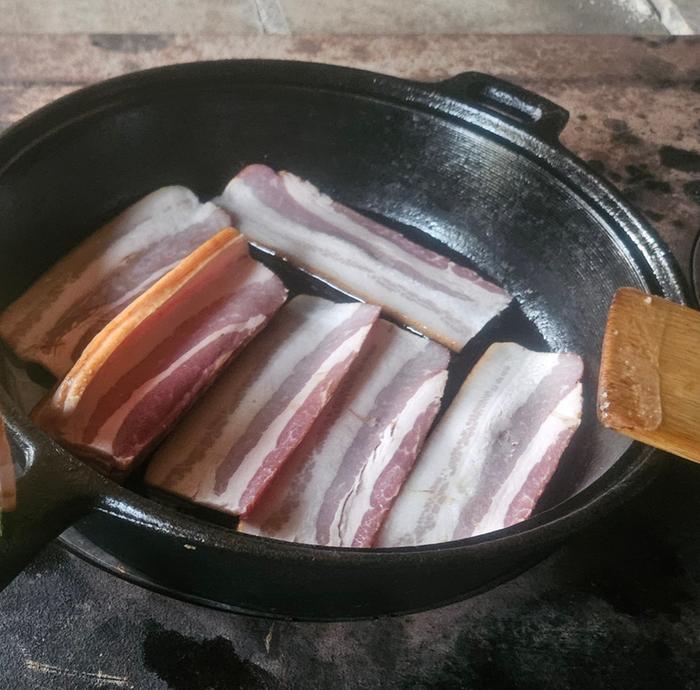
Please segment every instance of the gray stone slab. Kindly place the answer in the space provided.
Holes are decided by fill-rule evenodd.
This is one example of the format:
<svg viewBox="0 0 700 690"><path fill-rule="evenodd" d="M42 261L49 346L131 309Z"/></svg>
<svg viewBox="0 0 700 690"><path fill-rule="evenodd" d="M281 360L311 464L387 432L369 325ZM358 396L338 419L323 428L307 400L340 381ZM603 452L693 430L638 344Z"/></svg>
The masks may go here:
<svg viewBox="0 0 700 690"><path fill-rule="evenodd" d="M685 21L695 33L700 33L700 0L675 0L675 3L680 13Z"/></svg>
<svg viewBox="0 0 700 690"><path fill-rule="evenodd" d="M384 0L281 0L292 33L462 33L565 33L666 34L666 30L645 0L502 0L432 0L428 2Z"/></svg>
<svg viewBox="0 0 700 690"><path fill-rule="evenodd" d="M0 33L56 33L60 34L80 32L95 33L226 33L243 34L260 33L261 25L255 0L120 0L116 2L112 0L0 0Z"/></svg>
<svg viewBox="0 0 700 690"><path fill-rule="evenodd" d="M365 33L375 34L448 33L564 33L663 34L668 32L646 0L488 0L432 0L425 2L386 0L208 0L150 0L119 0L0 0L0 33L173 33L244 34L267 33L322 33L342 34ZM680 0L691 19L700 22L698 0Z"/></svg>

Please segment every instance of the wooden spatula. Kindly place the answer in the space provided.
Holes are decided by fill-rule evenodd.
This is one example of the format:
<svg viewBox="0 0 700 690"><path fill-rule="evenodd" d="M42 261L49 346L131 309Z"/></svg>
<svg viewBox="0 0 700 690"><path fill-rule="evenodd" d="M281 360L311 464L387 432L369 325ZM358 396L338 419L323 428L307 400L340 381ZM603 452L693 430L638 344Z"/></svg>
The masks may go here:
<svg viewBox="0 0 700 690"><path fill-rule="evenodd" d="M598 417L604 425L644 443L700 463L700 312L631 288L622 288L616 294L610 309L604 339L598 390Z"/></svg>

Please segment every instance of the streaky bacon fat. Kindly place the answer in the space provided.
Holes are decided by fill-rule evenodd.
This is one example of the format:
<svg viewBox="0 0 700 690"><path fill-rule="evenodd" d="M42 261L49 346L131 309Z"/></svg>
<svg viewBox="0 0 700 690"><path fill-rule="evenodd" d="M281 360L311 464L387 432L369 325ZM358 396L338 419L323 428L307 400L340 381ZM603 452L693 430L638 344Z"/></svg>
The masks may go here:
<svg viewBox="0 0 700 690"><path fill-rule="evenodd" d="M264 165L250 165L232 179L217 202L232 214L241 230L254 242L273 251L313 274L354 295L382 307L392 317L454 350L459 350L489 321L506 308L512 298L504 290L443 256L416 244L400 234L330 199L309 183L289 173L277 173Z"/></svg>
<svg viewBox="0 0 700 690"><path fill-rule="evenodd" d="M0 417L0 512L11 512L15 510L16 506L16 486L15 473L12 455L6 428L2 417Z"/></svg>
<svg viewBox="0 0 700 690"><path fill-rule="evenodd" d="M193 250L220 230L231 225L228 214L211 203L201 204L191 190L172 185L153 192L128 208L84 241L54 265L19 298L0 314L0 335L21 358L41 364L59 378L68 372L90 340L113 318Z"/></svg>
<svg viewBox="0 0 700 690"><path fill-rule="evenodd" d="M33 412L35 420L61 443L118 476L130 471L136 462L166 431L241 347L260 331L286 298L286 289L271 271L248 256L246 238L230 228L220 232L197 249L111 321L90 343L69 373L53 392Z"/></svg>
<svg viewBox="0 0 700 690"><path fill-rule="evenodd" d="M250 512L265 489L306 434L331 397L357 356L379 312L378 307L356 303L337 304L320 298L302 295L293 299L280 311L267 329L237 360L188 414L174 432L157 451L146 471L146 482L150 485L203 505L235 515L245 515Z"/></svg>
<svg viewBox="0 0 700 690"><path fill-rule="evenodd" d="M239 523L239 531L303 543L337 546L369 547L412 465L439 407L446 380L449 352L440 345L412 334L380 319L374 326L360 354L334 396L297 449L278 473L248 517Z"/></svg>
<svg viewBox="0 0 700 690"><path fill-rule="evenodd" d="M497 530L523 520L529 516L580 421L582 404L581 379L583 366L579 355L532 352L514 343L496 343L490 347L470 374L453 402L428 439L424 449L395 502L378 536L376 546L383 547L429 544L450 541Z"/></svg>

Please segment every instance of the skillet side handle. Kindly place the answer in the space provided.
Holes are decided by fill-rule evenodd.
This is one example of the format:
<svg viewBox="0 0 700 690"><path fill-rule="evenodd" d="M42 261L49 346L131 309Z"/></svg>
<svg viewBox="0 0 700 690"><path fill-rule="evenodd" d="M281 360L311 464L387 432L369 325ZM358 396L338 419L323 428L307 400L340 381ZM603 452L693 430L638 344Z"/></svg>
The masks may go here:
<svg viewBox="0 0 700 690"><path fill-rule="evenodd" d="M487 110L494 111L500 115L505 115L516 122L529 132L550 143L557 143L569 119L569 111L546 98L510 82L479 72L466 72L439 82L435 85L440 92L466 103L473 103Z"/></svg>
<svg viewBox="0 0 700 690"><path fill-rule="evenodd" d="M17 480L16 487L17 493L15 510L0 514L0 590L4 589L24 568L40 550L80 517L88 512L96 503L100 494L101 477L78 461L54 446L28 448L21 444L14 433L8 433L8 439L17 465L23 455L24 472Z"/></svg>

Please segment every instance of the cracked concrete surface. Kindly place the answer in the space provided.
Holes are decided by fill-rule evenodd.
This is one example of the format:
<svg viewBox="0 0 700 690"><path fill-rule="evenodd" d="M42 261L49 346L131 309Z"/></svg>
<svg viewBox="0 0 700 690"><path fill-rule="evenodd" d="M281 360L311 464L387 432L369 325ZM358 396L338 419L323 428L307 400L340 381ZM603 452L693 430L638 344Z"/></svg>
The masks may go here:
<svg viewBox="0 0 700 690"><path fill-rule="evenodd" d="M0 0L0 33L168 33L249 35L254 34L297 34L320 33L343 34L492 33L648 34L687 33L698 26L700 10L697 0L522 0L426 0L422 2L407 0L227 0L150 0Z"/></svg>

